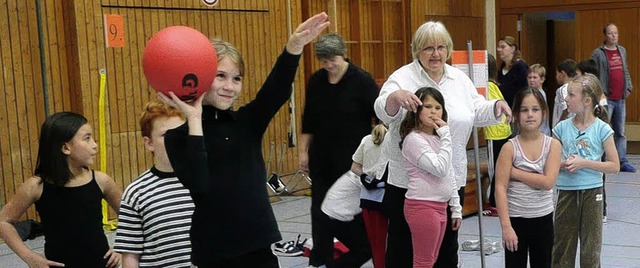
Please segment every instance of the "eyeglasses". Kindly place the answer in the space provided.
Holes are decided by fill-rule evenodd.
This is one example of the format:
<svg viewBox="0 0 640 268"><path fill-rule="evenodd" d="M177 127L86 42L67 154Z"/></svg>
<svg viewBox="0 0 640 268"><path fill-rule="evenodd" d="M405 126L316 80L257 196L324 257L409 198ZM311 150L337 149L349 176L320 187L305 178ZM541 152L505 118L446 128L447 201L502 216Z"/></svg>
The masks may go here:
<svg viewBox="0 0 640 268"><path fill-rule="evenodd" d="M449 49L446 46L442 45L438 46L437 47L437 48L433 46L428 46L424 48L423 47L423 51L427 52L428 53L432 53L437 49L438 52L445 52Z"/></svg>

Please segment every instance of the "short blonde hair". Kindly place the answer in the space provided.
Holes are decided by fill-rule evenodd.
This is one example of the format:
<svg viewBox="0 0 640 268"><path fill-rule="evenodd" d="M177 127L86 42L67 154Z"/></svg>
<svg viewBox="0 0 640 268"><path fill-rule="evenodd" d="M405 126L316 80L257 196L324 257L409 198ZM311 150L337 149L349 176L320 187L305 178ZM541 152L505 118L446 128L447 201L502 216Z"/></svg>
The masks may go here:
<svg viewBox="0 0 640 268"><path fill-rule="evenodd" d="M216 50L218 62L225 58L229 58L233 62L236 64L239 71L239 76L244 76L245 72L245 66L243 58L240 52L230 43L220 39L212 39L212 43Z"/></svg>
<svg viewBox="0 0 640 268"><path fill-rule="evenodd" d="M453 42L451 37L444 24L440 22L428 21L420 26L416 31L411 45L413 58L415 59L419 59L419 55L426 43L445 42L447 49L447 61L451 58L453 47Z"/></svg>
<svg viewBox="0 0 640 268"><path fill-rule="evenodd" d="M529 69L529 73L536 73L541 78L545 78L546 76L546 68L542 66L539 64L532 64Z"/></svg>

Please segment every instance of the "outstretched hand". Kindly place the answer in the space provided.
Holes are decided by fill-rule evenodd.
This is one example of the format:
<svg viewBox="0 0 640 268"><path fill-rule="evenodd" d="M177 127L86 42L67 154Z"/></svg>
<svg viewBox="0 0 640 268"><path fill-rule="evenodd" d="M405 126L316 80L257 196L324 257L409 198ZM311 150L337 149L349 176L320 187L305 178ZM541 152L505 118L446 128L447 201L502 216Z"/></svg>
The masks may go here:
<svg viewBox="0 0 640 268"><path fill-rule="evenodd" d="M290 37L288 42L286 48L288 52L294 55L298 55L302 53L304 46L309 43L319 35L323 31L331 24L328 20L328 15L324 12L312 16L297 27Z"/></svg>
<svg viewBox="0 0 640 268"><path fill-rule="evenodd" d="M508 104L504 101L501 100L496 102L494 108L495 116L497 119L502 117L502 115L506 116L506 122L504 123L509 124L512 120L512 112Z"/></svg>

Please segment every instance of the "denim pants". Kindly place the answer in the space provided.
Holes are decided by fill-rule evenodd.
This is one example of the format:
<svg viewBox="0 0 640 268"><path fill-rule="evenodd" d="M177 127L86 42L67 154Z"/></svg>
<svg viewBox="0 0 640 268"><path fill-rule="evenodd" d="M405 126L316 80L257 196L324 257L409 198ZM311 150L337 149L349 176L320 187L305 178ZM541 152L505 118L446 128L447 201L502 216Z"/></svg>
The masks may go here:
<svg viewBox="0 0 640 268"><path fill-rule="evenodd" d="M626 156L627 148L627 139L625 135L626 111L626 104L624 98L619 100L608 100L608 113L610 124L614 132L614 139L620 162L621 165L627 162Z"/></svg>
<svg viewBox="0 0 640 268"><path fill-rule="evenodd" d="M590 267L597 268L601 267L600 260L602 245L602 212L603 207L602 196L602 187L583 190L559 190L558 199L555 213L554 224L554 242L552 252L552 267L575 267L575 263L577 247L579 241L580 247L580 267Z"/></svg>

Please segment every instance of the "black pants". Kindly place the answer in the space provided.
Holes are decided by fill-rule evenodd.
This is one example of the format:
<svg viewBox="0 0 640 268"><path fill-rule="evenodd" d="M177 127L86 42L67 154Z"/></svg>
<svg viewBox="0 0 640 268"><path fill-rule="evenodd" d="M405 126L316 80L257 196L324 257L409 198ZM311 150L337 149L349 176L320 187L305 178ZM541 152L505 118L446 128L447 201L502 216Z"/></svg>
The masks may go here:
<svg viewBox="0 0 640 268"><path fill-rule="evenodd" d="M492 150L493 154L493 161L494 173L493 171L494 176L491 179L490 187L489 192L489 203L492 207L496 207L495 196L495 171L498 157L502 147L508 142L509 138L505 138L507 139L499 140L493 140L492 142L493 146Z"/></svg>
<svg viewBox="0 0 640 268"><path fill-rule="evenodd" d="M387 249L385 258L386 262L385 267L396 268L412 268L413 264L413 251L411 233L408 225L404 216L404 207L405 195L408 189L405 189L386 184L385 189L385 193L383 201L384 210L388 216L389 220L387 239Z"/></svg>
<svg viewBox="0 0 640 268"><path fill-rule="evenodd" d="M201 268L243 268L247 267L268 268L279 268L279 264L278 259L271 251L270 247L261 249L226 260L208 265L200 265L196 267Z"/></svg>
<svg viewBox="0 0 640 268"><path fill-rule="evenodd" d="M527 260L529 259L531 268L544 268L551 267L553 242L554 238L553 221L553 212L548 215L536 218L510 218L511 224L518 238L518 250L514 252L505 249L504 253L505 259L505 267L514 268L527 267Z"/></svg>
<svg viewBox="0 0 640 268"><path fill-rule="evenodd" d="M331 220L321 209L321 205L332 183L332 182L323 181L312 176L313 182L311 187L312 189L311 215L312 231L312 236L314 245L309 257L309 265L318 266L324 265L332 261L333 255L333 235L330 226Z"/></svg>
<svg viewBox="0 0 640 268"><path fill-rule="evenodd" d="M313 181L311 186L312 194L311 212L313 248L309 257L309 265L318 266L330 263L333 258L333 235L329 227L331 219L321 211L321 205L329 189L337 180L341 175L350 170L352 162L351 157L359 144L359 140L353 145L336 147L335 145L312 143L309 153L309 164L310 176ZM321 146L333 146L328 149Z"/></svg>
<svg viewBox="0 0 640 268"><path fill-rule="evenodd" d="M450 205L447 208L447 228L445 232L443 240L439 251L437 260L435 264L434 263L434 268L447 268L458 267L458 250L459 246L458 241L458 230L453 230L451 225L452 225L451 215L452 215ZM464 204L465 187L461 187L458 192L460 199L460 205L463 206Z"/></svg>
<svg viewBox="0 0 640 268"><path fill-rule="evenodd" d="M365 263L372 258L372 254L364 224L364 221L361 213L355 216L354 220L347 222L343 222L338 220L330 219L329 226L331 233L349 249L349 251L336 260L333 260L327 263L327 267L332 268L339 268L360 267Z"/></svg>

